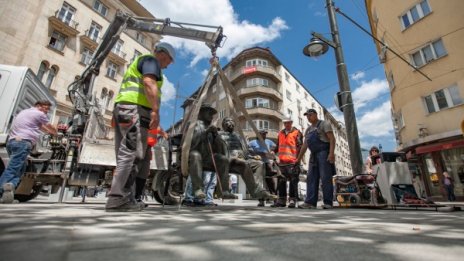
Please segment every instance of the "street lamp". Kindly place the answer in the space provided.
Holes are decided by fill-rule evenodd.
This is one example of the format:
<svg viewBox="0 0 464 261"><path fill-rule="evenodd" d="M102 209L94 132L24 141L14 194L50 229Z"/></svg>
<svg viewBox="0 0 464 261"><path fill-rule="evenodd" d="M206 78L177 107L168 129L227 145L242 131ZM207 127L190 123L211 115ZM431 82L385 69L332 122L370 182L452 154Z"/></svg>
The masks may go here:
<svg viewBox="0 0 464 261"><path fill-rule="evenodd" d="M312 32L313 37L308 45L304 47L303 52L306 56L315 57L323 54L328 51L328 46L331 46L335 52L338 81L340 86L340 91L339 94L341 103L339 108L343 111L347 135L347 139L350 152L350 158L352 167L353 175L361 174L363 164L360 144L357 127L355 114L354 110L346 65L344 62L343 52L340 39L333 2L332 0L326 0L332 37L332 40L327 39L320 34Z"/></svg>

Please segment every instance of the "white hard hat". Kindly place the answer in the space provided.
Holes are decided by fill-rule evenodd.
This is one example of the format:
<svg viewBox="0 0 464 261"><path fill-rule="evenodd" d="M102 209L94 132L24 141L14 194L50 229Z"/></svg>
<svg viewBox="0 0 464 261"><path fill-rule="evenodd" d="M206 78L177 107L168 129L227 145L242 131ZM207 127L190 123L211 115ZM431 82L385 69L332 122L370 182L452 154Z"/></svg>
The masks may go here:
<svg viewBox="0 0 464 261"><path fill-rule="evenodd" d="M288 116L284 118L283 117L282 122L293 122L292 118L289 116Z"/></svg>
<svg viewBox="0 0 464 261"><path fill-rule="evenodd" d="M173 63L175 59L175 51L172 45L168 43L164 42L161 42L157 44L155 50L156 52L160 51L164 51L165 52L171 57Z"/></svg>

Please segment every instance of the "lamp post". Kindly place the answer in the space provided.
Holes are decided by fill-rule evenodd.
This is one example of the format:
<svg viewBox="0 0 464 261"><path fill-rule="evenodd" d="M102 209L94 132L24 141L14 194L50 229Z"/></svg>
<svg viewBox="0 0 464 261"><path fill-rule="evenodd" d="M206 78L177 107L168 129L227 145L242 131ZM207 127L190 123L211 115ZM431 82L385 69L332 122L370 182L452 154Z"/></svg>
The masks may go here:
<svg viewBox="0 0 464 261"><path fill-rule="evenodd" d="M326 0L332 37L332 41L325 38L321 35L315 32L311 32L313 37L308 45L303 50L304 54L311 57L316 57L328 51L328 46L330 46L334 49L337 65L336 64L340 92L337 94L340 102L340 108L343 112L347 134L347 139L350 153L350 157L353 174L354 175L362 173L362 167L363 163L359 138L351 92L347 70L343 55L335 13L333 2L332 0Z"/></svg>

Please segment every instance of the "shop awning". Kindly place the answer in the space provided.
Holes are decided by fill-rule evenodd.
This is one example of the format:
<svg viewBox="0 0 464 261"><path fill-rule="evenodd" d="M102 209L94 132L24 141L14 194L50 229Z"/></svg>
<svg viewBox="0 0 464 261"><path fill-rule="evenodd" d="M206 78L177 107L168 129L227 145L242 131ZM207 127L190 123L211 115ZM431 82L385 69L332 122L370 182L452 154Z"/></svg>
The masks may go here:
<svg viewBox="0 0 464 261"><path fill-rule="evenodd" d="M431 152L435 151L448 150L448 149L464 147L464 139L460 139L460 140L451 141L447 142L433 144L422 146L417 147L415 150L416 154L422 154Z"/></svg>

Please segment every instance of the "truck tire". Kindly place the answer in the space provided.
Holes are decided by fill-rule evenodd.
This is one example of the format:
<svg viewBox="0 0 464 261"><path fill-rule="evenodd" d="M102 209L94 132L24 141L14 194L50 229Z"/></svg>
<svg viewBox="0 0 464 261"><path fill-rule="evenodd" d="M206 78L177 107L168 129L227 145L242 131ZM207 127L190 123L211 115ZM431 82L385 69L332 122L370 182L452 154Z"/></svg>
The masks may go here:
<svg viewBox="0 0 464 261"><path fill-rule="evenodd" d="M15 193L14 198L20 202L26 202L35 198L40 194L42 187L41 185L36 185L38 186L33 186L31 193L32 194L27 195L21 194L16 194Z"/></svg>
<svg viewBox="0 0 464 261"><path fill-rule="evenodd" d="M159 193L161 192L153 190L153 196L154 198L158 203L163 204L163 200Z"/></svg>
<svg viewBox="0 0 464 261"><path fill-rule="evenodd" d="M180 195L176 192L174 188L178 185L179 179L180 178L176 175L172 177L171 177L169 186L168 187L168 192L165 197L165 188L169 173L167 171L163 171L156 176L157 182L157 187L155 191L154 189L154 196L157 201L166 205L175 205L180 204ZM185 182L182 183L185 184Z"/></svg>

